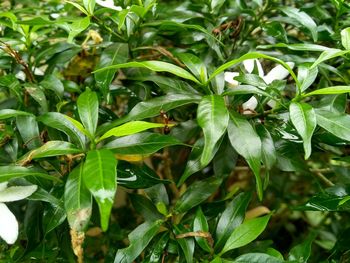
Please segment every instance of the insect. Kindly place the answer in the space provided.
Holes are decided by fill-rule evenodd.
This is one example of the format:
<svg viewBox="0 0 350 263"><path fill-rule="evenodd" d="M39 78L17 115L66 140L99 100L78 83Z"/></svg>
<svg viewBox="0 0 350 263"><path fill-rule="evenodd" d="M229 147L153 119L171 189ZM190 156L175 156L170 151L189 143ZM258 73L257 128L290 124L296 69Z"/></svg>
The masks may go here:
<svg viewBox="0 0 350 263"><path fill-rule="evenodd" d="M162 111L161 109L160 114L163 119L165 125L163 129L163 133L165 134L169 134L170 132L170 127L168 126L169 124L169 118L167 114L163 109Z"/></svg>

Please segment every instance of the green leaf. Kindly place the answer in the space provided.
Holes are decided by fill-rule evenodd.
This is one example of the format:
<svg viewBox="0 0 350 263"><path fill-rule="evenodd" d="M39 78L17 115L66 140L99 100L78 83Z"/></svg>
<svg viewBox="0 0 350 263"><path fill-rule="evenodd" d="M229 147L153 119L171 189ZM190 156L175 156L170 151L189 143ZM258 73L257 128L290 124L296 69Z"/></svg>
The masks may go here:
<svg viewBox="0 0 350 263"><path fill-rule="evenodd" d="M256 182L256 186L259 199L262 200L263 194L263 188L261 180L260 173L262 154L262 147L260 138L251 125L248 121L240 117L231 115L231 119L228 126L228 134L230 142L233 147L237 152L239 154L245 158L248 164L252 170L255 176Z"/></svg>
<svg viewBox="0 0 350 263"><path fill-rule="evenodd" d="M114 43L109 46L102 52L100 60L96 67L96 69L102 68L116 64L125 63L128 58L129 48L127 44L123 43ZM96 82L97 86L100 87L105 97L109 90L109 86L113 80L117 69L110 69L105 71L100 72L96 72L94 75Z"/></svg>
<svg viewBox="0 0 350 263"><path fill-rule="evenodd" d="M190 185L186 191L179 199L176 203L174 209L176 213L183 213L205 201L208 198L215 192L222 182L222 178L216 177L215 176L199 181L197 181Z"/></svg>
<svg viewBox="0 0 350 263"><path fill-rule="evenodd" d="M145 221L152 221L152 222L163 218L162 214L160 214L154 204L147 198L141 195L135 194L129 194L129 197L134 208L137 212L137 213L142 215Z"/></svg>
<svg viewBox="0 0 350 263"><path fill-rule="evenodd" d="M48 110L48 105L46 97L44 93L40 87L38 86L32 86L28 87L25 87L26 92L41 106L43 112L47 112Z"/></svg>
<svg viewBox="0 0 350 263"><path fill-rule="evenodd" d="M218 95L212 95L208 96L204 96L198 106L197 113L197 120L199 125L203 130L205 142L204 143L204 148L201 157L201 165L206 166L210 162L213 157L212 153L214 149L216 144L226 131L229 119L229 115L225 105L225 101L223 97Z"/></svg>
<svg viewBox="0 0 350 263"><path fill-rule="evenodd" d="M96 2L95 4L95 0L83 0L83 3L86 10L88 11L89 15L93 15Z"/></svg>
<svg viewBox="0 0 350 263"><path fill-rule="evenodd" d="M158 220L153 222L147 221L140 225L132 231L129 235L129 239L130 245L126 248L118 250L115 258L113 263L128 263L132 262L137 258L150 242L157 233L159 229L163 222L162 220Z"/></svg>
<svg viewBox="0 0 350 263"><path fill-rule="evenodd" d="M48 208L45 209L43 216L43 226L45 236L47 234L56 228L64 222L66 218L66 214L64 209L63 208L63 203L61 199L59 205L55 205L51 204Z"/></svg>
<svg viewBox="0 0 350 263"><path fill-rule="evenodd" d="M92 210L92 198L90 193L86 187L83 181L84 164L81 164L72 170L68 176L65 186L64 195L64 205L67 216L68 221L70 228L78 232L84 231L87 227L91 216Z"/></svg>
<svg viewBox="0 0 350 263"><path fill-rule="evenodd" d="M276 150L274 144L274 142L269 132L265 127L264 125L257 125L256 128L257 133L259 136L261 140L262 148L262 160L265 165L267 169L271 169L276 162Z"/></svg>
<svg viewBox="0 0 350 263"><path fill-rule="evenodd" d="M207 74L207 70L204 64L201 59L200 59L196 56L190 53L180 53L176 55L180 58L180 59L192 73L193 75L203 83L205 83L206 82L208 77Z"/></svg>
<svg viewBox="0 0 350 263"><path fill-rule="evenodd" d="M89 14L87 10L85 10L85 8L80 5L79 4L72 1L65 0L65 2L66 2L72 5L78 9L83 13L88 16Z"/></svg>
<svg viewBox="0 0 350 263"><path fill-rule="evenodd" d="M80 118L84 126L91 136L94 136L96 130L98 119L98 107L99 109L97 94L87 89L87 90L80 95L77 101L78 110Z"/></svg>
<svg viewBox="0 0 350 263"><path fill-rule="evenodd" d="M37 120L43 123L48 126L61 131L68 135L73 142L77 144L83 149L85 148L85 144L86 140L84 134L64 115L60 113L56 112L48 112L50 113L45 113L45 114L38 117Z"/></svg>
<svg viewBox="0 0 350 263"><path fill-rule="evenodd" d="M261 87L261 89L265 89L267 86L267 85L263 79L258 75L254 74L243 74L235 77L234 80L235 80L241 83L246 84L257 87Z"/></svg>
<svg viewBox="0 0 350 263"><path fill-rule="evenodd" d="M16 119L16 124L23 141L29 150L35 149L41 146L42 142L40 136L38 124L34 116L30 116L19 115Z"/></svg>
<svg viewBox="0 0 350 263"><path fill-rule="evenodd" d="M350 50L350 27L348 27L344 29L341 32L341 41L343 46L346 50Z"/></svg>
<svg viewBox="0 0 350 263"><path fill-rule="evenodd" d="M29 167L15 166L11 165L13 166L0 166L0 183L2 182L9 181L10 179L23 177L30 176L39 177L50 180L59 181L61 181L59 179L51 175L49 175L42 170L34 167Z"/></svg>
<svg viewBox="0 0 350 263"><path fill-rule="evenodd" d="M22 157L21 157L19 162L26 160L29 161L33 159L36 159L50 157L64 155L81 153L82 151L78 149L72 144L68 142L62 141L49 141L40 147L29 152Z"/></svg>
<svg viewBox="0 0 350 263"><path fill-rule="evenodd" d="M158 175L150 168L146 164L141 165L137 165L126 162L119 162L117 172L118 170L118 184L127 188L134 189L142 189L151 187L157 184L161 184L172 183L168 180L164 180L160 179Z"/></svg>
<svg viewBox="0 0 350 263"><path fill-rule="evenodd" d="M220 253L219 255L221 255L233 249L241 247L246 245L253 241L263 232L266 227L271 216L270 214L265 216L252 219L246 221L235 229L231 234L225 245L223 249Z"/></svg>
<svg viewBox="0 0 350 263"><path fill-rule="evenodd" d="M0 120L6 119L19 116L34 116L31 113L27 112L21 111L10 109L2 109L4 110L0 110Z"/></svg>
<svg viewBox="0 0 350 263"><path fill-rule="evenodd" d="M98 142L112 136L120 137L130 135L154 128L160 128L165 126L165 124L159 123L153 123L142 121L131 121L129 122L114 128L108 131L100 137L97 141Z"/></svg>
<svg viewBox="0 0 350 263"><path fill-rule="evenodd" d="M262 58L266 59L271 60L282 65L285 69L286 68L294 80L298 88L299 91L301 86L295 74L289 65L281 60L261 53L255 52L250 52L236 59L230 61L222 65L213 72L209 77L208 82L210 81L217 75L229 68L248 59L257 59Z"/></svg>
<svg viewBox="0 0 350 263"><path fill-rule="evenodd" d="M182 145L183 143L173 137L167 135L163 135L156 133L151 133L143 132L145 133L140 133L132 135L126 136L113 140L102 147L108 149L109 149L115 153L125 155L148 155L152 154L165 147L176 145Z"/></svg>
<svg viewBox="0 0 350 263"><path fill-rule="evenodd" d="M219 219L216 229L216 238L215 251L221 250L228 239L233 230L239 226L243 222L245 215L245 213L251 198L251 192L247 192L245 193L241 193L234 198L226 207L226 208Z"/></svg>
<svg viewBox="0 0 350 263"><path fill-rule="evenodd" d="M314 62L310 68L311 69L318 66L318 65L327 60L337 57L342 56L350 52L350 50L342 51L344 50L336 49L330 49L323 51L316 61Z"/></svg>
<svg viewBox="0 0 350 263"><path fill-rule="evenodd" d="M108 66L100 69L95 70L93 73L101 72L101 71L113 69L126 68L145 68L158 72L167 72L175 75L181 78L187 79L192 81L198 84L201 84L194 76L187 71L178 66L166 62L158 61L144 61L142 62L131 62L120 64Z"/></svg>
<svg viewBox="0 0 350 263"><path fill-rule="evenodd" d="M180 247L182 251L185 258L185 260L184 262L188 263L192 263L193 261L193 257L195 245L194 241L192 237L177 237L176 240ZM188 231L183 225L179 224L180 225L174 225L173 227L174 233L176 236L178 235L187 233Z"/></svg>
<svg viewBox="0 0 350 263"><path fill-rule="evenodd" d="M40 86L41 86L45 89L51 90L55 93L57 97L61 99L63 96L64 92L64 88L63 84L60 79L58 79L55 75L51 74L47 76L46 76L43 81L40 82Z"/></svg>
<svg viewBox="0 0 350 263"><path fill-rule="evenodd" d="M117 165L117 161L113 154L109 150L105 149L89 151L87 155L83 170L83 179L86 186L91 193L94 197L99 207L101 220L101 227L104 232L108 229L109 218L114 200L115 195L117 187L117 174L116 169Z"/></svg>
<svg viewBox="0 0 350 263"><path fill-rule="evenodd" d="M287 6L283 6L283 8L281 8L281 11L293 19L298 23L299 23L310 31L314 42L317 42L318 37L317 26L313 19L306 13L296 8Z"/></svg>
<svg viewBox="0 0 350 263"><path fill-rule="evenodd" d="M318 68L316 67L312 68L311 69L309 64L301 64L298 68L298 80L300 81L301 85L301 91L303 92L307 89L314 83L316 78L318 74Z"/></svg>
<svg viewBox="0 0 350 263"><path fill-rule="evenodd" d="M240 256L233 261L236 263L262 263L260 262L269 263L281 263L285 262L284 260L277 258L267 254L261 253L248 253Z"/></svg>
<svg viewBox="0 0 350 263"><path fill-rule="evenodd" d="M307 97L317 95L322 95L339 94L350 93L350 86L333 86L325 88L315 90L313 91L302 95L303 97Z"/></svg>
<svg viewBox="0 0 350 263"><path fill-rule="evenodd" d="M316 237L317 236L316 233L312 232L313 233L309 234L307 238L301 243L293 247L290 252L288 256L288 260L292 261L296 261L300 263L307 263L309 258L311 254L311 247L312 243Z"/></svg>
<svg viewBox="0 0 350 263"><path fill-rule="evenodd" d="M143 102L138 103L125 117L118 119L110 124L107 125L100 129L99 133L105 132L114 127L129 121L138 120L159 116L161 110L168 111L175 108L185 105L193 103L198 103L201 97L199 95L191 94L169 94L169 95L157 97Z"/></svg>
<svg viewBox="0 0 350 263"><path fill-rule="evenodd" d="M194 219L193 226L193 231L195 232L199 231L201 232L205 232L209 233L209 228L208 223L202 210L199 206L196 212L196 215ZM208 240L202 237L195 237L195 239L198 245L205 251L209 253L213 250L212 249L208 242Z"/></svg>
<svg viewBox="0 0 350 263"><path fill-rule="evenodd" d="M193 174L199 171L203 168L204 168L201 164L200 160L201 158L201 154L203 150L204 144L204 140L201 138L193 145L192 150L189 157L184 171L178 183L176 184L179 186L183 184L186 180L189 177Z"/></svg>
<svg viewBox="0 0 350 263"><path fill-rule="evenodd" d="M160 234L156 237L156 242L151 248L150 253L143 261L143 263L159 263L163 255L163 253L167 244L168 244L169 238L169 232L165 232Z"/></svg>
<svg viewBox="0 0 350 263"><path fill-rule="evenodd" d="M350 141L350 116L347 114L328 111L322 110L316 110L316 112L317 124L332 134L338 137L347 141Z"/></svg>
<svg viewBox="0 0 350 263"><path fill-rule="evenodd" d="M90 25L90 20L89 16L84 17L86 18L77 18L73 23L68 26L69 28L69 33L67 41L68 43L72 43L74 38L83 31Z"/></svg>
<svg viewBox="0 0 350 263"><path fill-rule="evenodd" d="M320 52L325 51L330 49L330 48L325 46L307 43L288 44L282 43L276 43L278 44L266 45L260 45L256 48L258 49L262 49L281 48L287 48L291 50L301 51L316 52Z"/></svg>
<svg viewBox="0 0 350 263"><path fill-rule="evenodd" d="M292 102L289 108L290 117L293 124L300 136L302 137L305 154L305 159L308 159L310 157L312 149L311 143L311 139L317 124L316 119L316 115L314 109L308 104L304 103Z"/></svg>

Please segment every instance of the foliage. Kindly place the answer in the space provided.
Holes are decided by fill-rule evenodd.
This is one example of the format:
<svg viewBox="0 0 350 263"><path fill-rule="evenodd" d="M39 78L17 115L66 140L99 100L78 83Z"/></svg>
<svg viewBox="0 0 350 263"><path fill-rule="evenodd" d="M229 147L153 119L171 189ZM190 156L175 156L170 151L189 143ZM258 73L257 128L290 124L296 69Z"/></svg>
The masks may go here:
<svg viewBox="0 0 350 263"><path fill-rule="evenodd" d="M349 154L350 128L349 103L350 4L343 0L292 1L262 0L241 1L209 0L164 1L160 0L125 0L115 1L5 0L1 2L0 23L0 164L1 204L7 212L0 215L0 223L9 219L20 222L19 238L1 225L0 262L126 262L349 262L350 163ZM5 188L10 189L26 189L30 186L33 191L6 199Z"/></svg>

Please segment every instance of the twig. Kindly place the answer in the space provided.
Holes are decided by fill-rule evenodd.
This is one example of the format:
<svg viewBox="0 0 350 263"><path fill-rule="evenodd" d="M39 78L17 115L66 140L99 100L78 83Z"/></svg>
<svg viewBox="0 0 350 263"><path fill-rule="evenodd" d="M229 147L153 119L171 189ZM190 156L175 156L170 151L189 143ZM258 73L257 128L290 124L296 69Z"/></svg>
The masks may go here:
<svg viewBox="0 0 350 263"><path fill-rule="evenodd" d="M170 52L166 49L164 47L158 46L143 46L145 47L140 47L135 49L135 50L148 49L157 51L161 54L169 58L175 62L175 63L181 67L186 67L183 63Z"/></svg>
<svg viewBox="0 0 350 263"><path fill-rule="evenodd" d="M32 72L29 68L28 64L22 59L21 55L8 44L0 40L0 44L1 43L5 46L1 47L7 54L8 54L15 59L17 63L21 65L24 69L24 71L29 82L33 83L36 81Z"/></svg>

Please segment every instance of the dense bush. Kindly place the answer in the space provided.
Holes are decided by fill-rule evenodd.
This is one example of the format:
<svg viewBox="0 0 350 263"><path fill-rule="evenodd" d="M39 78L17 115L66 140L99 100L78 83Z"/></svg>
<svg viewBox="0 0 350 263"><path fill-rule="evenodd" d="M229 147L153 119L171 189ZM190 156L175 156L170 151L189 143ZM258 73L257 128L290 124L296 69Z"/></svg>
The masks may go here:
<svg viewBox="0 0 350 263"><path fill-rule="evenodd" d="M341 0L290 1L264 0L187 0L183 1L129 0L114 1L2 0L0 7L0 262L269 262L350 262L350 160L349 156L350 124L348 97L350 90L350 5Z"/></svg>

